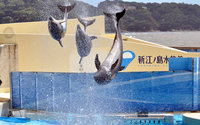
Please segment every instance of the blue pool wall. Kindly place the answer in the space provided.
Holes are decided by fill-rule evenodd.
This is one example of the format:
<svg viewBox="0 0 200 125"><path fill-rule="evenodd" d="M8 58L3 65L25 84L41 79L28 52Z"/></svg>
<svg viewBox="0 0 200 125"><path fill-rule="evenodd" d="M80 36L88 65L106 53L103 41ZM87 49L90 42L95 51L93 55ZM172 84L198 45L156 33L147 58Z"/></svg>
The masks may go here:
<svg viewBox="0 0 200 125"><path fill-rule="evenodd" d="M200 70L199 66L200 60L199 58L170 58L169 72L120 72L112 82L106 85L100 85L95 82L93 78L94 74L92 73L56 73L34 72L11 72L12 90L12 109L19 109L36 110L52 112L73 113L81 114L90 113L123 113L146 112L192 111L200 111L200 91L199 82L200 76L199 72Z"/></svg>

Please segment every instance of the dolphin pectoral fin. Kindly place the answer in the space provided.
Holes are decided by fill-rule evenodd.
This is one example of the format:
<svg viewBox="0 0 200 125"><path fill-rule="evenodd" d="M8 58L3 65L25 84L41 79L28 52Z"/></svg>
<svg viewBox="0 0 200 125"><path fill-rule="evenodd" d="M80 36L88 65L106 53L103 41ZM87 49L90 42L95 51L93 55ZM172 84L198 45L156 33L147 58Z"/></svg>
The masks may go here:
<svg viewBox="0 0 200 125"><path fill-rule="evenodd" d="M92 40L97 39L97 37L95 36L90 36L91 41Z"/></svg>
<svg viewBox="0 0 200 125"><path fill-rule="evenodd" d="M101 64L98 57L98 54L96 54L95 61L95 65L98 71L100 68L100 66Z"/></svg>
<svg viewBox="0 0 200 125"><path fill-rule="evenodd" d="M120 71L124 70L125 66L121 66L119 70Z"/></svg>
<svg viewBox="0 0 200 125"><path fill-rule="evenodd" d="M66 22L68 21L63 21L61 22L59 23L61 24Z"/></svg>
<svg viewBox="0 0 200 125"><path fill-rule="evenodd" d="M63 41L58 40L60 41L58 41L61 46L62 47L63 47L62 42Z"/></svg>
<svg viewBox="0 0 200 125"><path fill-rule="evenodd" d="M118 58L115 63L111 66L111 70L113 70L116 66L119 60Z"/></svg>

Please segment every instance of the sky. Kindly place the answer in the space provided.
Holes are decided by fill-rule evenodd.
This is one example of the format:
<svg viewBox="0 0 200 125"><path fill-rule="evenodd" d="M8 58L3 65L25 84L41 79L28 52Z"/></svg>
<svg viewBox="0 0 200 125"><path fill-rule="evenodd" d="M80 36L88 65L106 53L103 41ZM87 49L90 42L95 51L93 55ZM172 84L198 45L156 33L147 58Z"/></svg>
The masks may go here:
<svg viewBox="0 0 200 125"><path fill-rule="evenodd" d="M137 2L149 3L150 1L150 3L157 2L155 3L169 2L184 3L192 4L196 4L200 5L200 0L124 0L122 1L127 1L132 2L130 1ZM105 1L103 0L80 0L86 2L92 5L97 6L99 2Z"/></svg>

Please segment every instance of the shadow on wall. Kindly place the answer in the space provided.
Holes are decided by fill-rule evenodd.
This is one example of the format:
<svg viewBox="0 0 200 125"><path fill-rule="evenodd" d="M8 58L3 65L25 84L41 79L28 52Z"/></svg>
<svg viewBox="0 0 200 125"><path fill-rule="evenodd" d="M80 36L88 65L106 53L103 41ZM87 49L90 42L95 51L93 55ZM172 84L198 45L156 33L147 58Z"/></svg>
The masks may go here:
<svg viewBox="0 0 200 125"><path fill-rule="evenodd" d="M17 46L14 44L4 44L0 45L0 72L1 70L0 75L0 79L1 81L0 80L1 85L0 88L9 88L10 86L10 72L15 71L16 71L17 67Z"/></svg>

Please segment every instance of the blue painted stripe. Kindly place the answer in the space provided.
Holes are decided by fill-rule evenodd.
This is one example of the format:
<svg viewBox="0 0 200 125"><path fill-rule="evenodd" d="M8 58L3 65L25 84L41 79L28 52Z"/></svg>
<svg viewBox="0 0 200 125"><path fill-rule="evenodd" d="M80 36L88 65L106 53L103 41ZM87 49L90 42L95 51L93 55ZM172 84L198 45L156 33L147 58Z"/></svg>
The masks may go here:
<svg viewBox="0 0 200 125"><path fill-rule="evenodd" d="M20 89L20 73L18 72L13 72L12 74L11 72L11 76L12 88L12 108L17 109L21 109L21 98L20 94L21 96Z"/></svg>
<svg viewBox="0 0 200 125"><path fill-rule="evenodd" d="M53 111L56 112L68 112L70 107L69 102L70 101L69 96L69 74L67 73L53 73L52 77L53 93Z"/></svg>
<svg viewBox="0 0 200 125"><path fill-rule="evenodd" d="M198 81L199 79L198 86L199 90L198 95L199 96L198 99L198 109L200 112L200 58L199 60L199 68Z"/></svg>
<svg viewBox="0 0 200 125"><path fill-rule="evenodd" d="M52 77L51 73L37 73L36 76L36 96L37 110L48 111L52 112L53 110L53 92L52 81Z"/></svg>
<svg viewBox="0 0 200 125"><path fill-rule="evenodd" d="M29 110L33 109L37 109L36 100L36 77L35 73L29 72L31 73L24 72L22 73L20 73L20 87L21 101L21 105L23 109L27 109Z"/></svg>
<svg viewBox="0 0 200 125"><path fill-rule="evenodd" d="M193 67L194 68L193 71L193 110L198 110L198 106L199 100L198 102L199 95L199 91L198 93L199 87L199 77L198 79L199 73L199 58L194 58Z"/></svg>
<svg viewBox="0 0 200 125"><path fill-rule="evenodd" d="M194 59L190 58L170 58L169 61L169 71L192 71L193 70L192 67L192 60Z"/></svg>

